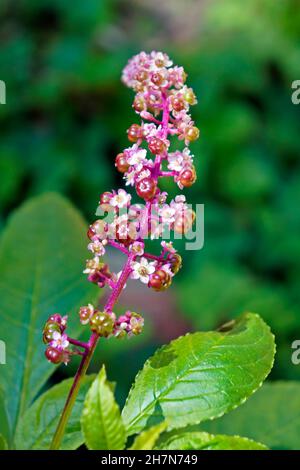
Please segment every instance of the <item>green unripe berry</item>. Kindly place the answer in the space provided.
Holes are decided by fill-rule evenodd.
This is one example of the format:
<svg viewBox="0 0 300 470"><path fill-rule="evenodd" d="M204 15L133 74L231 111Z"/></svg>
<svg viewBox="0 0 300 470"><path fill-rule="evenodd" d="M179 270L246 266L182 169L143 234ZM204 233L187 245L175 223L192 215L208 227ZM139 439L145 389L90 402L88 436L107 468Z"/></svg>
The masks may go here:
<svg viewBox="0 0 300 470"><path fill-rule="evenodd" d="M113 331L114 327L114 319L111 315L106 312L104 312L96 311L93 315L90 320L90 326L92 331L100 336L105 337L107 337L111 335Z"/></svg>
<svg viewBox="0 0 300 470"><path fill-rule="evenodd" d="M53 333L56 332L61 332L61 330L58 324L54 322L47 322L45 325L43 332L43 342L46 344L52 341L53 339Z"/></svg>

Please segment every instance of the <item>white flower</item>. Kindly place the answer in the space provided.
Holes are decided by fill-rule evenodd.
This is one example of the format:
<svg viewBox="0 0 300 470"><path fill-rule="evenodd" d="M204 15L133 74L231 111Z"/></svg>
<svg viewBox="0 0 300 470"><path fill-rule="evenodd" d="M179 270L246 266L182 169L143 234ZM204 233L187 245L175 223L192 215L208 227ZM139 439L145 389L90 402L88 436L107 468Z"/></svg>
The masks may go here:
<svg viewBox="0 0 300 470"><path fill-rule="evenodd" d="M119 189L117 193L110 199L110 205L114 207L123 208L127 207L131 200L131 195L126 192L125 190L121 189Z"/></svg>
<svg viewBox="0 0 300 470"><path fill-rule="evenodd" d="M161 266L162 271L163 270L171 276L169 277L173 277L174 275L175 274L171 271L171 267L170 263L168 263Z"/></svg>
<svg viewBox="0 0 300 470"><path fill-rule="evenodd" d="M133 186L135 182L135 177L136 173L133 168L131 170L127 172L124 176L125 181L126 181L125 185L128 186L128 185Z"/></svg>
<svg viewBox="0 0 300 470"><path fill-rule="evenodd" d="M183 195L177 195L175 198L175 202L178 203L185 203L186 201L186 197Z"/></svg>
<svg viewBox="0 0 300 470"><path fill-rule="evenodd" d="M175 220L175 215L176 211L175 208L170 207L168 204L164 204L162 208L159 209L159 216L160 216L163 223L170 224L174 222Z"/></svg>
<svg viewBox="0 0 300 470"><path fill-rule="evenodd" d="M176 253L177 250L173 247L173 243L172 241L166 242L167 241L163 241L162 240L161 245L165 251L168 251L170 253Z"/></svg>
<svg viewBox="0 0 300 470"><path fill-rule="evenodd" d="M144 253L144 243L140 242L135 242L129 246L129 251L134 253L139 256L142 256Z"/></svg>
<svg viewBox="0 0 300 470"><path fill-rule="evenodd" d="M54 331L52 335L53 340L52 338L51 344L50 342L51 347L61 349L59 350L63 350L65 349L69 346L69 342L66 334L62 334L56 331Z"/></svg>
<svg viewBox="0 0 300 470"><path fill-rule="evenodd" d="M160 130L161 128L161 126L160 126L157 128L155 124L151 123L144 123L142 127L143 129L143 135L146 137L151 136L155 136L159 128Z"/></svg>
<svg viewBox="0 0 300 470"><path fill-rule="evenodd" d="M175 209L176 212L184 211L187 208L186 199L184 195L179 195L175 197L175 199L170 202L170 206Z"/></svg>
<svg viewBox="0 0 300 470"><path fill-rule="evenodd" d="M178 151L175 152L168 155L168 169L172 171L176 171L180 172L182 170L184 161L182 154Z"/></svg>
<svg viewBox="0 0 300 470"><path fill-rule="evenodd" d="M142 283L147 284L149 281L150 275L154 273L155 271L155 263L153 262L148 262L146 258L142 257L139 262L135 262L137 261L131 263L132 270L131 277L133 279L140 279Z"/></svg>
<svg viewBox="0 0 300 470"><path fill-rule="evenodd" d="M105 253L105 249L103 245L103 243L98 240L95 241L88 244L88 250L97 255L98 256L103 256Z"/></svg>
<svg viewBox="0 0 300 470"><path fill-rule="evenodd" d="M136 175L136 182L138 182L145 178L149 177L151 174L150 170L147 169L142 171L137 174Z"/></svg>
<svg viewBox="0 0 300 470"><path fill-rule="evenodd" d="M82 272L85 274L92 274L96 272L99 268L100 264L100 260L98 256L93 257L95 258L86 261L86 269Z"/></svg>
<svg viewBox="0 0 300 470"><path fill-rule="evenodd" d="M173 62L169 59L168 55L165 53L153 51L150 54L151 60L152 58L155 62L160 64L160 67L168 67L172 66Z"/></svg>
<svg viewBox="0 0 300 470"><path fill-rule="evenodd" d="M139 148L136 150L131 151L128 157L127 158L127 162L131 165L137 165L142 163L145 161L147 152L146 149Z"/></svg>
<svg viewBox="0 0 300 470"><path fill-rule="evenodd" d="M193 162L193 157L194 157L190 152L189 148L185 147L182 152L182 154L184 166L192 166Z"/></svg>

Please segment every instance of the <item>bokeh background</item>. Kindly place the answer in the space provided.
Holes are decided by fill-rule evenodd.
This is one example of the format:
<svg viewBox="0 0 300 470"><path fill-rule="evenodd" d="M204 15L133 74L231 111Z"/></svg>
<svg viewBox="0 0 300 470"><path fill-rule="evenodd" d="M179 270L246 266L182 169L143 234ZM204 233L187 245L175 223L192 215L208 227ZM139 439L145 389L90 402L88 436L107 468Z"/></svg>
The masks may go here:
<svg viewBox="0 0 300 470"><path fill-rule="evenodd" d="M271 379L300 379L300 367L291 363L291 342L300 338L300 171L300 106L293 105L291 99L291 82L300 78L300 0L275 1L271 0L151 0L25 0L14 1L0 0L1 23L0 77L7 85L7 105L0 107L0 225L2 229L9 214L27 198L50 190L65 194L82 212L88 221L93 221L99 193L122 184L113 164L115 155L127 145L126 130L137 119L131 107L133 94L120 83L121 70L132 55L142 50L163 50L188 71L188 84L194 88L199 102L192 110L196 123L201 130L201 139L191 146L198 172L197 184L185 192L191 203L205 203L205 246L201 251L184 253L184 267L167 293L154 294L138 283L129 285L120 304L145 314L146 322L145 334L126 342L108 341L100 345L93 366L96 371L104 360L110 378L117 381L119 398L122 402L136 372L156 347L189 330L210 329L246 310L258 311L271 326L277 338L278 352ZM59 369L53 380L72 373L75 365ZM175 196L177 188L171 184L167 189Z"/></svg>

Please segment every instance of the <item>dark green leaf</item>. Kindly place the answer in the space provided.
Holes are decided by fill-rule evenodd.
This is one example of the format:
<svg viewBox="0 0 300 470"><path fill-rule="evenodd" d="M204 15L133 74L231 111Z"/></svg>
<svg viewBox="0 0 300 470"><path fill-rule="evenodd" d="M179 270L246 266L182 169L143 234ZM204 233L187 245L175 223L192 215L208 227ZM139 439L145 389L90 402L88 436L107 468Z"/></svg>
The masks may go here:
<svg viewBox="0 0 300 470"><path fill-rule="evenodd" d="M73 379L67 379L42 394L24 414L20 420L16 431L15 442L15 446L17 450L45 450L49 449L53 436L73 381ZM81 432L80 419L86 394L96 375L91 375L84 378L69 420L66 427L60 450L72 450L76 449L83 444L84 440Z"/></svg>
<svg viewBox="0 0 300 470"><path fill-rule="evenodd" d="M48 316L54 312L69 313L70 326L69 334L76 333L80 327L77 317L77 308L82 304L95 299L98 291L94 286L87 282L82 274L83 263L86 256L85 223L77 211L64 198L54 194L47 194L28 202L12 215L1 241L0 252L1 277L0 282L0 306L1 338L6 344L6 365L1 368L0 385L3 390L12 435L19 418L25 411L42 386L55 369L44 357L45 346L42 341L42 327Z"/></svg>

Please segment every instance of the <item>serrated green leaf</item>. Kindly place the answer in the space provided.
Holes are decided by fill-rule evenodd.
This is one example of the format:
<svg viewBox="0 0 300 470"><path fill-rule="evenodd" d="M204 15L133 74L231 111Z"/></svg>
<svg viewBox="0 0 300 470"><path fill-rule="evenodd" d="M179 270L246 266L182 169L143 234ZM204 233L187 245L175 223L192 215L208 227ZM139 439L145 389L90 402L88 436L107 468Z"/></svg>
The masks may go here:
<svg viewBox="0 0 300 470"><path fill-rule="evenodd" d="M161 433L165 430L167 426L167 422L163 422L159 424L154 426L153 426L149 429L145 431L144 431L136 437L132 445L129 450L151 450L153 449L155 444Z"/></svg>
<svg viewBox="0 0 300 470"><path fill-rule="evenodd" d="M262 444L249 439L238 436L216 435L209 434L205 432L176 432L163 440L157 448L159 450L267 450L268 448Z"/></svg>
<svg viewBox="0 0 300 470"><path fill-rule="evenodd" d="M15 437L15 448L18 450L48 450L69 392L73 382L72 378L65 380L51 388L41 395L27 411L23 415L18 424ZM80 419L86 394L96 374L88 376L85 376L68 422L60 448L62 450L73 450L78 448L84 441L80 424Z"/></svg>
<svg viewBox="0 0 300 470"><path fill-rule="evenodd" d="M45 346L42 341L41 333L44 322L50 314L56 312L67 313L76 311L81 304L95 299L98 294L97 288L86 281L82 274L83 263L86 257L85 222L77 211L61 196L49 193L31 200L13 214L2 236L0 248L0 264L1 268L0 289L0 308L1 338L6 344L6 365L1 367L0 385L3 390L12 435L19 419L28 407L47 379L56 368L44 358ZM69 315L69 334L75 334L79 331L80 325L75 315Z"/></svg>
<svg viewBox="0 0 300 470"><path fill-rule="evenodd" d="M221 433L236 433L245 435L250 438L263 442L271 449L292 450L300 450L300 422L299 418L300 400L300 382L289 382L275 382L265 383L261 389L243 405L228 415L212 422L203 423L201 428L208 432Z"/></svg>
<svg viewBox="0 0 300 470"><path fill-rule="evenodd" d="M107 381L105 367L103 366L97 377L91 386L86 397L82 414L81 421L82 429L87 447L92 450L120 450L124 449L126 440L126 435L119 408L115 400L111 384Z"/></svg>
<svg viewBox="0 0 300 470"><path fill-rule="evenodd" d="M248 398L261 384L270 371L273 363L275 347L274 338L269 328L257 314L246 313L230 324L224 326L222 331L189 334L173 341L156 352L145 364L130 392L122 414L128 435L136 433L164 419L168 421L169 429L181 427L217 417L236 407Z"/></svg>

